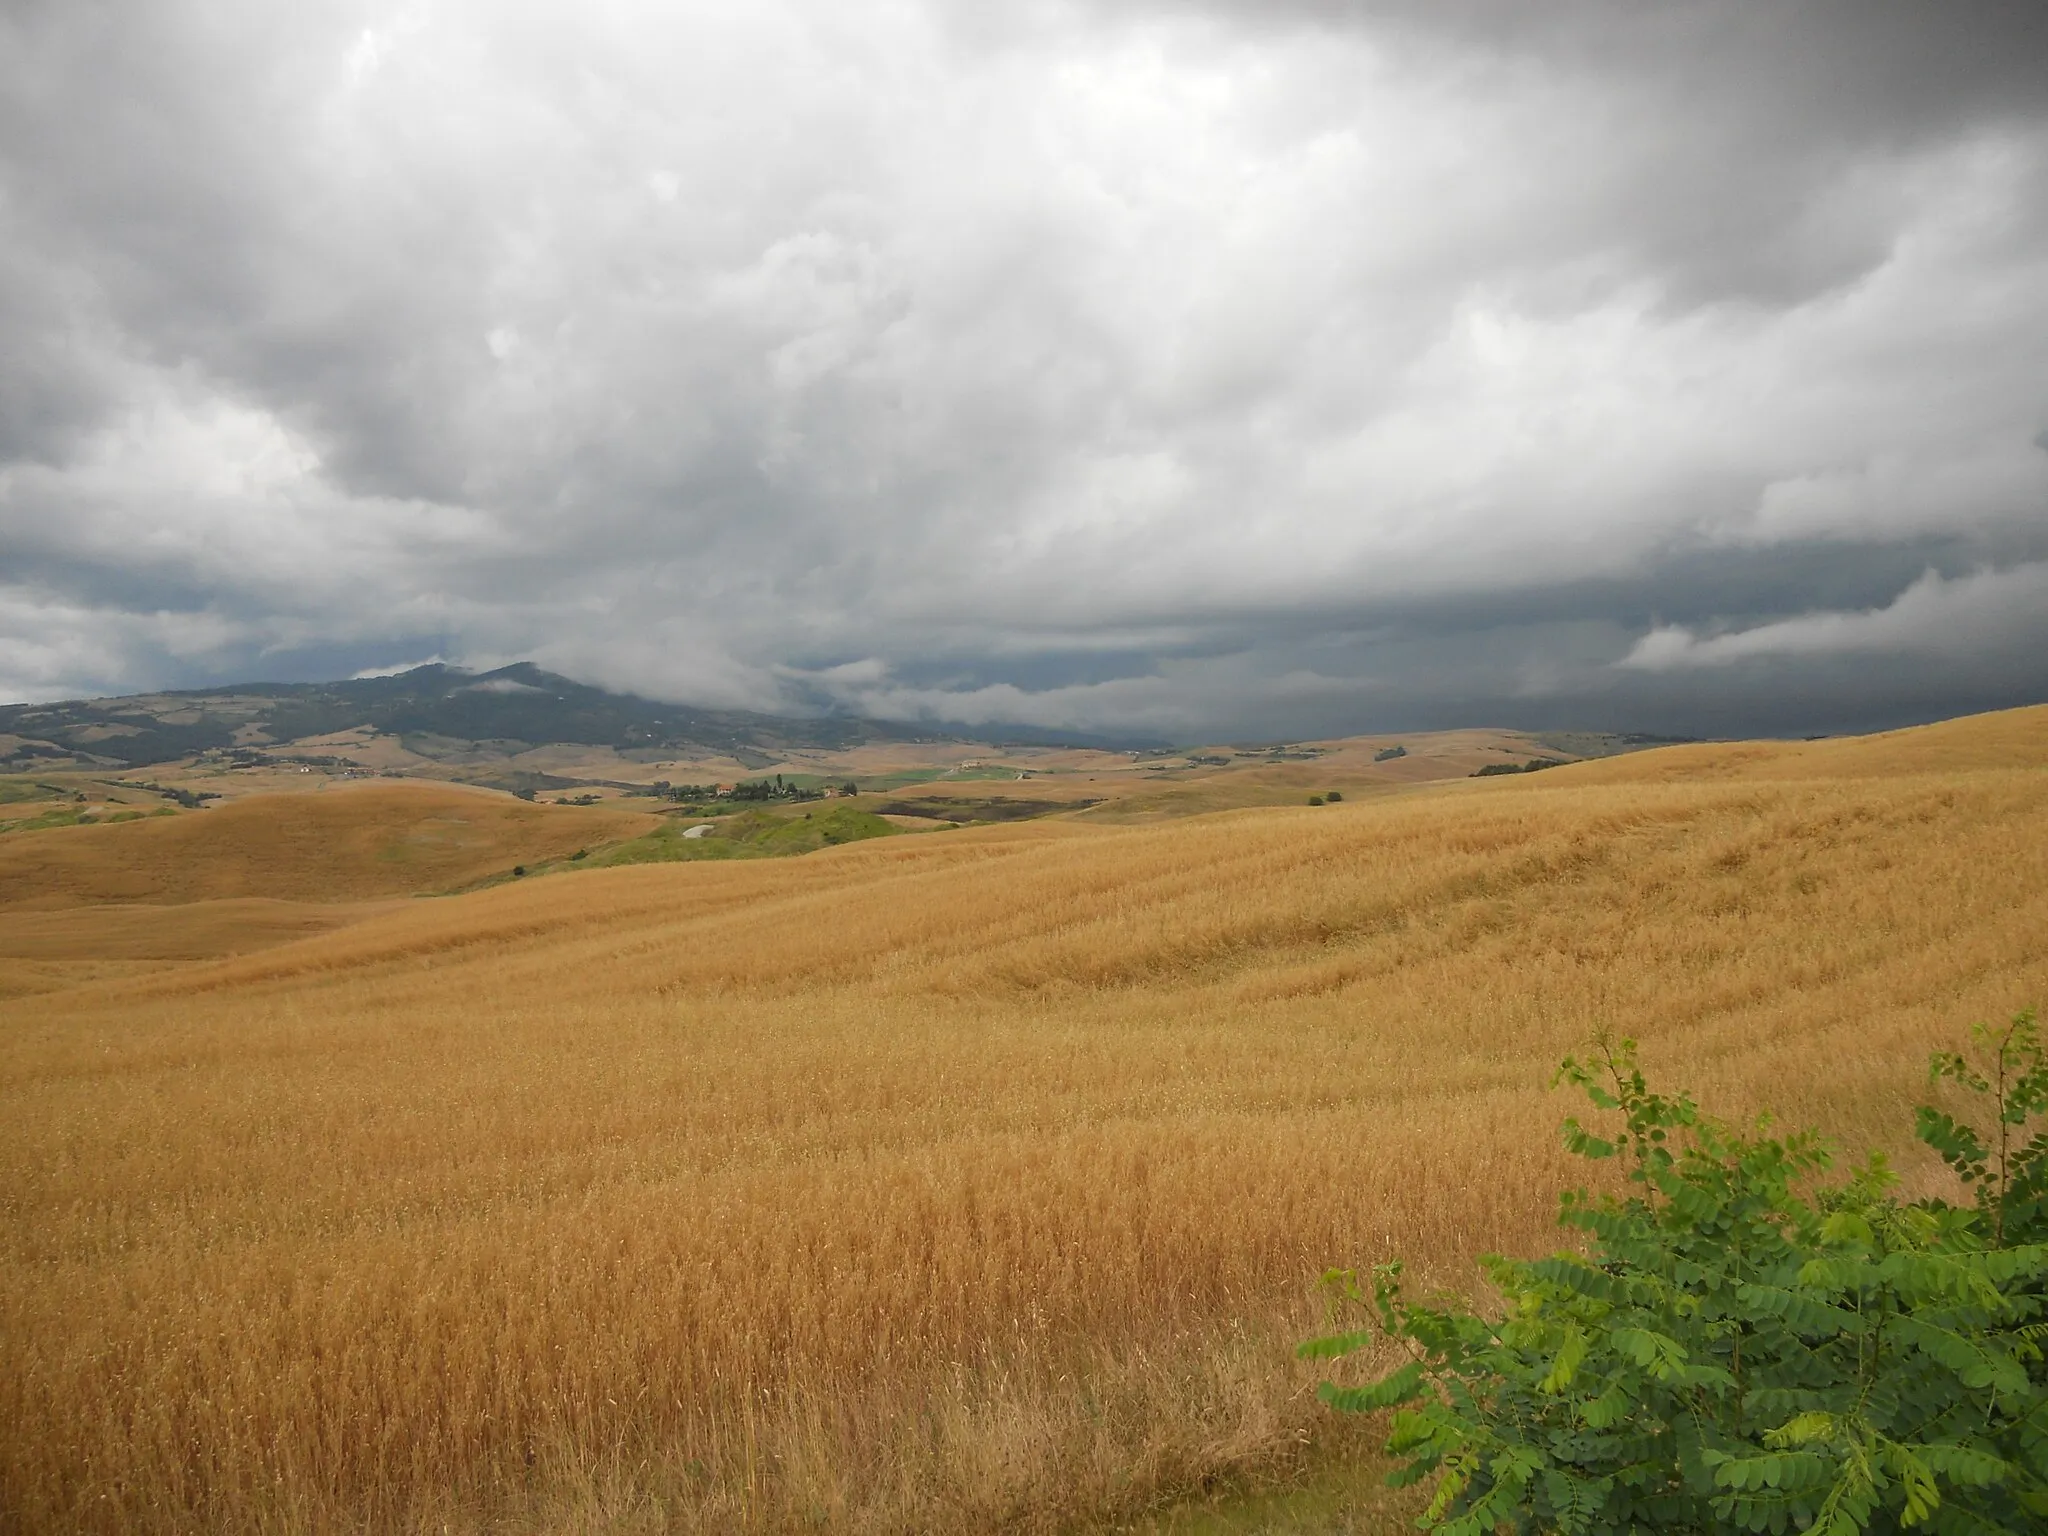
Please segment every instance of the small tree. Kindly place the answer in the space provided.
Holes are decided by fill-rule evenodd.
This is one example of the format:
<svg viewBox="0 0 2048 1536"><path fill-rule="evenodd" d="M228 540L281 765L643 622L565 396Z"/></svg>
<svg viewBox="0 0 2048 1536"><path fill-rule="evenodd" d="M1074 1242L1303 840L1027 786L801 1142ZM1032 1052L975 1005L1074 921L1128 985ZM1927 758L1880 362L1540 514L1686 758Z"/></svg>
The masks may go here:
<svg viewBox="0 0 2048 1536"><path fill-rule="evenodd" d="M1989 1228L1994 1246L2048 1241L2048 1130L2027 1137L2028 1124L2048 1110L2048 1052L2043 1049L2036 1012L2028 1008L2003 1028L1982 1023L1973 1026L1977 1060L1956 1052L1937 1052L1930 1061L1930 1081L1951 1080L1993 1102L1995 1147L1987 1145L1975 1130L1932 1106L1921 1106L1915 1115L1919 1138L1935 1149L1974 1193L1980 1224Z"/></svg>
<svg viewBox="0 0 2048 1536"><path fill-rule="evenodd" d="M1923 1526L1936 1533L2022 1533L2048 1529L2048 1378L2039 1341L2048 1333L2048 1247L2039 1243L2047 1136L2013 1139L2048 1102L2048 1070L2030 1011L2003 1030L1979 1030L1989 1066L1940 1054L1932 1073L1991 1096L2000 1128L1997 1149L1948 1114L1923 1109L1919 1131L1977 1191L1975 1206L1899 1202L1881 1154L1828 1184L1832 1150L1812 1131L1776 1136L1762 1120L1746 1131L1707 1117L1690 1098L1649 1092L1628 1040L1558 1074L1625 1122L1613 1140L1566 1120L1567 1145L1586 1158L1624 1157L1632 1191L1622 1198L1566 1194L1559 1223L1586 1234L1590 1252L1484 1262L1500 1300L1497 1317L1405 1300L1397 1262L1379 1268L1368 1290L1348 1271L1330 1277L1342 1295L1370 1305L1377 1325L1308 1342L1304 1356L1337 1357L1389 1339L1410 1358L1370 1385L1321 1389L1339 1410L1393 1409L1388 1449L1403 1461L1392 1482L1437 1481L1423 1524L1454 1536L1801 1531L1831 1536Z"/></svg>

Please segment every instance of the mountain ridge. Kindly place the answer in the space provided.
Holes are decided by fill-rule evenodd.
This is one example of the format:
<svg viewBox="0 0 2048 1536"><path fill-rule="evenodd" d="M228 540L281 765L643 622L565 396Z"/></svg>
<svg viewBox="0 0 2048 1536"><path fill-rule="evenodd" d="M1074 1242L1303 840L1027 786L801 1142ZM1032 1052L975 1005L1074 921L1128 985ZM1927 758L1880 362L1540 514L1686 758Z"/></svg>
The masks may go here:
<svg viewBox="0 0 2048 1536"><path fill-rule="evenodd" d="M522 661L480 673L435 662L387 676L312 683L257 683L34 704L0 705L0 772L53 771L66 767L136 769L210 752L270 748L365 727L395 737L434 742L534 746L566 744L608 747L623 754L708 751L765 763L791 748L840 750L867 743L957 741L1104 746L1158 746L1012 726L970 735L948 724L891 722L850 715L795 716L667 703L595 687Z"/></svg>

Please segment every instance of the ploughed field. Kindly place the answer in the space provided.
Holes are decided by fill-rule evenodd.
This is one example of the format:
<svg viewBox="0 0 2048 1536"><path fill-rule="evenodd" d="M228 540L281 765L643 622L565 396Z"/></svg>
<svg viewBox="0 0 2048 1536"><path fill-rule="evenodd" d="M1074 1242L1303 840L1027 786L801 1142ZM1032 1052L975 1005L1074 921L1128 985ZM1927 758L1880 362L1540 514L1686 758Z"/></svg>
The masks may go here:
<svg viewBox="0 0 2048 1536"><path fill-rule="evenodd" d="M29 1530L1053 1530L1117 1520L1218 1479L1275 1477L1359 1452L1361 1433L1326 1421L1289 1346L1320 1325L1319 1273L1404 1253L1421 1283L1468 1283L1473 1254L1551 1246L1555 1190L1575 1177L1554 1128L1571 1106L1544 1091L1556 1058L1600 1029L1637 1035L1656 1080L1893 1148L1921 1181L1908 1132L1928 1049L2048 993L2048 708L1845 742L1685 747L1318 808L1257 809L1128 828L1057 819L863 842L792 859L587 869L424 902L366 876L331 889L316 839L285 863L261 891L219 873L207 836L228 814L20 835L66 842L31 916L74 967L103 942L130 971L55 970L0 1011L0 1527ZM140 935L184 909L261 899L274 932L248 954L224 942L157 965ZM183 888L139 908L89 875L176 831ZM475 856L480 870L524 837L558 858L578 836L520 826ZM422 843L444 889L472 871Z"/></svg>

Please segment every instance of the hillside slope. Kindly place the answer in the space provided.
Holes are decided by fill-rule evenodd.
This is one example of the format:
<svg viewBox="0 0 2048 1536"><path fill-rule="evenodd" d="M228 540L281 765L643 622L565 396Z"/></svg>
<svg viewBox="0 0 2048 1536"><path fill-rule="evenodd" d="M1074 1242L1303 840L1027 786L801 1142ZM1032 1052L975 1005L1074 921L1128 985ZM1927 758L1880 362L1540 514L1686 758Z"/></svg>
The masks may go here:
<svg viewBox="0 0 2048 1536"><path fill-rule="evenodd" d="M1572 765L1568 777L1575 782L1631 783L1860 778L2048 767L2048 705L2035 705L1870 735L1799 742L1771 741L1687 744Z"/></svg>
<svg viewBox="0 0 2048 1536"><path fill-rule="evenodd" d="M306 902L353 901L442 891L507 871L516 864L566 857L580 847L642 832L660 823L649 815L600 807L546 808L485 791L418 782L341 785L316 794L258 796L187 816L9 834L0 844L0 910L77 907L103 903L182 903L249 897Z"/></svg>

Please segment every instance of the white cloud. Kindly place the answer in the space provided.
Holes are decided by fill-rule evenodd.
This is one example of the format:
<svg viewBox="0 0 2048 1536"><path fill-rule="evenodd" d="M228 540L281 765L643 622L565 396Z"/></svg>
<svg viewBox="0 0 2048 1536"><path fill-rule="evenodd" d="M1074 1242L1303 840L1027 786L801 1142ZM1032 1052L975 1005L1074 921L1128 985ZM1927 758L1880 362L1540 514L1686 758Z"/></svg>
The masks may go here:
<svg viewBox="0 0 2048 1536"><path fill-rule="evenodd" d="M2042 615L2048 612L2048 562L2035 562L2003 570L1983 570L1952 579L1930 569L1885 607L1852 612L1818 612L1746 629L1705 636L1679 626L1659 627L1646 634L1617 666L1653 672L1726 666L1756 659L1792 660L1802 657L1928 653L1953 656L2000 652L2039 633Z"/></svg>
<svg viewBox="0 0 2048 1536"><path fill-rule="evenodd" d="M447 664L446 658L436 655L415 660L387 665L358 669L350 674L350 679L356 681L397 676L424 666Z"/></svg>

